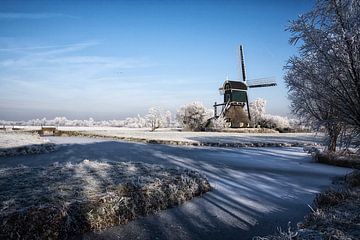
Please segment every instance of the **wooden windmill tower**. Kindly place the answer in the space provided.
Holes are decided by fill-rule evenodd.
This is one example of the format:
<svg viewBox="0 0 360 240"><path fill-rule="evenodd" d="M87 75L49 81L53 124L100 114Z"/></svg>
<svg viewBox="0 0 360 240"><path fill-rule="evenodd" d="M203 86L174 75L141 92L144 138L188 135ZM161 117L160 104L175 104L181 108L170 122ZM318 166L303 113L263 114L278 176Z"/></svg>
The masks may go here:
<svg viewBox="0 0 360 240"><path fill-rule="evenodd" d="M214 117L224 116L226 120L230 123L230 127L235 128L243 127L247 127L251 120L251 116L249 106L248 90L251 88L255 88L277 86L275 78L264 78L251 80L247 81L246 76L244 57L243 48L241 44L239 48L240 61L240 65L242 81L240 80L233 81L228 79L224 82L222 87L220 89L220 94L224 95L224 102L220 104L214 103ZM221 105L221 112L218 114L217 108ZM246 107L246 113L245 110L245 105Z"/></svg>

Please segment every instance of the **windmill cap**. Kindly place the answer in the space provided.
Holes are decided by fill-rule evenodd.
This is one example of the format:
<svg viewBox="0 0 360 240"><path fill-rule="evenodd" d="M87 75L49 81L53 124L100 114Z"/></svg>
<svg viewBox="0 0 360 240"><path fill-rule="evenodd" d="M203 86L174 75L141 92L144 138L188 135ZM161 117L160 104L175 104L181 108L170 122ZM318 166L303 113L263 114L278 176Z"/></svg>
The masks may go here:
<svg viewBox="0 0 360 240"><path fill-rule="evenodd" d="M224 82L223 86L219 90L235 89L242 90L247 90L248 88L246 83L242 81L232 81L228 80Z"/></svg>

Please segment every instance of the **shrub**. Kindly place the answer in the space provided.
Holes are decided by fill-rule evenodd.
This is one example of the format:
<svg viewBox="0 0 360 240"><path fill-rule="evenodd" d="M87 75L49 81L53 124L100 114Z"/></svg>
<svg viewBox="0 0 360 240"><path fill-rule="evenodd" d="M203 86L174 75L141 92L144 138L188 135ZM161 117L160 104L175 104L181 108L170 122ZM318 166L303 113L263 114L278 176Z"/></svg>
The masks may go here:
<svg viewBox="0 0 360 240"><path fill-rule="evenodd" d="M209 125L209 129L214 130L221 130L225 128L227 123L224 117L223 116L219 116L221 117L211 119L211 121Z"/></svg>
<svg viewBox="0 0 360 240"><path fill-rule="evenodd" d="M202 103L198 102L192 102L194 103L187 104L181 107L177 112L177 117L176 115L177 120L182 127L189 130L193 131L197 131L201 130L208 119L210 118L211 112L204 107Z"/></svg>
<svg viewBox="0 0 360 240"><path fill-rule="evenodd" d="M275 115L265 114L263 118L265 121L267 126L265 127L272 128L279 128L281 129L288 128L290 127L289 120L287 117L284 117Z"/></svg>

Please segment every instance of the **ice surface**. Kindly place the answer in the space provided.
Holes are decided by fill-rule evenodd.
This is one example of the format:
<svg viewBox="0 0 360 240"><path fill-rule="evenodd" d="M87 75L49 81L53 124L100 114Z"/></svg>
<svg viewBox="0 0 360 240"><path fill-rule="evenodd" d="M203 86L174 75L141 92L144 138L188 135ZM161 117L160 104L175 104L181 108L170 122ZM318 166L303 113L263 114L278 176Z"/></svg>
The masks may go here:
<svg viewBox="0 0 360 240"><path fill-rule="evenodd" d="M288 221L295 223L302 220L303 216L310 210L306 204L311 204L316 194L330 185L331 177L343 175L351 170L337 167L314 163L309 155L300 148L247 148L185 147L124 142L103 139L64 137L49 137L51 142L59 144L58 150L49 154L1 158L0 167L15 166L19 164L30 166L43 166L57 162L69 162L78 163L85 159L92 159L98 161L113 161L154 163L174 167L185 167L197 170L206 175L214 188L212 192L206 194L201 198L193 200L179 207L164 211L159 214L140 219L123 226L116 227L100 233L87 235L86 237L106 239L132 239L136 238L145 239L173 239L175 235L180 239L204 239L211 235L213 239L250 239L255 235L262 235L276 231L276 227L286 228ZM294 141L299 135L286 135L294 137Z"/></svg>

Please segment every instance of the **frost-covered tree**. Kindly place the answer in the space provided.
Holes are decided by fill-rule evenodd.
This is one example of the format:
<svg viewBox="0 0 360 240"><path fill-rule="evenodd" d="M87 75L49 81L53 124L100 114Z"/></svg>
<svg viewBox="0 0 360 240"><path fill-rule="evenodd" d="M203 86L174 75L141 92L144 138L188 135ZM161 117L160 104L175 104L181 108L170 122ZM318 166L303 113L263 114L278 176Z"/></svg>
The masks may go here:
<svg viewBox="0 0 360 240"><path fill-rule="evenodd" d="M146 127L146 119L142 117L139 114L138 116L133 118L129 117L125 119L124 124L125 127L134 128L141 128Z"/></svg>
<svg viewBox="0 0 360 240"><path fill-rule="evenodd" d="M301 16L296 20L291 22L288 30L293 34L289 42L294 45L300 42L299 55L290 58L286 67L287 71L285 78L289 91L289 95L292 102L292 111L299 116L304 117L310 122L319 125L324 126L330 138L328 145L328 151L335 151L337 138L342 129L346 128L354 130L355 136L360 134L360 20L360 0L319 0L312 11Z"/></svg>
<svg viewBox="0 0 360 240"><path fill-rule="evenodd" d="M34 119L26 121L15 122L11 121L4 121L0 120L0 125L18 125L41 126L84 126L88 127L95 126L105 126L120 127L139 128L150 127L149 120L149 115L146 118L139 115L136 117L129 117L124 120L104 120L96 121L92 118L85 120L71 120L64 117L56 117L53 119L48 119L44 118L40 119ZM168 127L172 124L171 111L166 111L159 109L159 113L161 116L161 127ZM156 110L150 112L155 114Z"/></svg>
<svg viewBox="0 0 360 240"><path fill-rule="evenodd" d="M260 124L263 119L263 117L265 113L266 100L261 98L258 98L251 102L249 108L250 108L251 116L251 121L252 125L256 126Z"/></svg>
<svg viewBox="0 0 360 240"><path fill-rule="evenodd" d="M206 122L211 116L211 115L210 111L205 108L202 103L198 102L192 102L194 103L187 104L181 107L177 112L177 117L176 115L177 120L182 127L189 130L196 131L201 130L204 125Z"/></svg>
<svg viewBox="0 0 360 240"><path fill-rule="evenodd" d="M151 130L151 131L155 131L156 129L161 127L164 124L165 120L165 115L161 109L160 108L152 107L151 107L148 112L148 113L145 117L147 124L150 126Z"/></svg>
<svg viewBox="0 0 360 240"><path fill-rule="evenodd" d="M164 115L164 118L163 127L171 127L172 123L172 114L171 112L167 110Z"/></svg>
<svg viewBox="0 0 360 240"><path fill-rule="evenodd" d="M65 126L68 121L66 117L55 117L53 120L54 124L50 124L50 125Z"/></svg>
<svg viewBox="0 0 360 240"><path fill-rule="evenodd" d="M94 120L91 116L88 120L85 120L85 125L89 127L94 126L95 121Z"/></svg>
<svg viewBox="0 0 360 240"><path fill-rule="evenodd" d="M276 128L280 129L289 128L290 126L289 119L286 117L278 116L276 115L266 114L266 100L261 98L257 98L252 102L249 105L252 118L252 123L254 126L258 126L268 128Z"/></svg>
<svg viewBox="0 0 360 240"><path fill-rule="evenodd" d="M41 118L43 119L38 120L40 119L36 119L39 121L37 121L41 127L42 126L47 125L47 119L45 118Z"/></svg>

